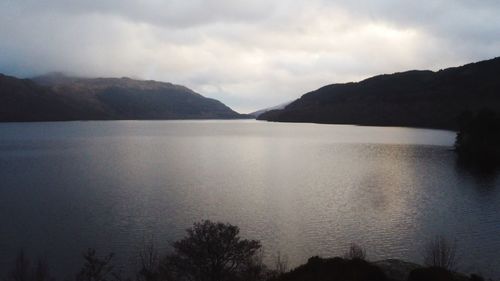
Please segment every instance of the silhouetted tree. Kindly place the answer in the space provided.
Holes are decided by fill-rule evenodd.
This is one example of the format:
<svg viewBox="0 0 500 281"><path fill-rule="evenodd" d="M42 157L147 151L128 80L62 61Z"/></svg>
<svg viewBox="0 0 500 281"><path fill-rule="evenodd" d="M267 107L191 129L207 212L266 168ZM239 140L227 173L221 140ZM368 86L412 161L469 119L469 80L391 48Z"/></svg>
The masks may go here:
<svg viewBox="0 0 500 281"><path fill-rule="evenodd" d="M7 281L31 281L32 274L31 267L31 263L29 259L25 254L24 251L20 251L18 255L15 260L13 267L9 272L8 274Z"/></svg>
<svg viewBox="0 0 500 281"><path fill-rule="evenodd" d="M250 271L256 272L254 267L258 264L255 259L261 246L259 241L253 240L241 239L239 235L239 228L233 225L206 220L195 224L187 230L187 237L173 243L173 253L164 258L161 265L162 276L167 280L213 281L236 280L244 279Z"/></svg>
<svg viewBox="0 0 500 281"><path fill-rule="evenodd" d="M150 243L143 246L139 253L139 269L136 276L136 281L155 281L159 279L159 254L154 245L154 244Z"/></svg>
<svg viewBox="0 0 500 281"><path fill-rule="evenodd" d="M46 259L42 258L39 258L33 271L33 281L52 281L56 280L51 276L50 268Z"/></svg>
<svg viewBox="0 0 500 281"><path fill-rule="evenodd" d="M108 281L118 279L116 274L113 271L114 267L111 262L114 254L110 254L101 258L97 256L95 249L90 248L82 255L85 261L83 266L79 273L76 276L76 281Z"/></svg>
<svg viewBox="0 0 500 281"><path fill-rule="evenodd" d="M449 242L444 236L438 236L429 242L425 251L424 262L426 266L432 267L436 267L441 268L447 270L454 270L457 264L457 247L456 242Z"/></svg>
<svg viewBox="0 0 500 281"><path fill-rule="evenodd" d="M288 271L289 267L288 262L288 257L281 254L281 252L278 252L274 263L275 264L274 271L279 275L284 273Z"/></svg>
<svg viewBox="0 0 500 281"><path fill-rule="evenodd" d="M51 275L47 261L43 258L38 259L33 267L31 260L25 255L24 251L21 251L16 258L13 267L9 272L6 281L53 281L54 279Z"/></svg>
<svg viewBox="0 0 500 281"><path fill-rule="evenodd" d="M347 259L356 259L365 260L366 258L366 253L365 249L355 243L351 243L348 251L344 254L344 258Z"/></svg>
<svg viewBox="0 0 500 281"><path fill-rule="evenodd" d="M269 279L271 273L263 262L263 254L261 250L259 250L253 255L248 257L242 264L240 268L236 271L235 278L231 280L252 281L260 281Z"/></svg>

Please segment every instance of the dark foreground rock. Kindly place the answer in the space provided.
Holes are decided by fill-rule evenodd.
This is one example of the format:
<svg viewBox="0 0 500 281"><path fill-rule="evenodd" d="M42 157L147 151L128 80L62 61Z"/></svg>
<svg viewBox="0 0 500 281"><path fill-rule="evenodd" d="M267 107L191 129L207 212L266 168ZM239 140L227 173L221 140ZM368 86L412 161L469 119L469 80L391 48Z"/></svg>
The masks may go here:
<svg viewBox="0 0 500 281"><path fill-rule="evenodd" d="M422 267L421 265L400 260L396 259L388 259L374 262L373 264L377 266L382 269L382 270L386 275L389 280L407 280L411 272Z"/></svg>
<svg viewBox="0 0 500 281"><path fill-rule="evenodd" d="M381 268L364 260L358 259L351 260L340 258L329 258L311 257L306 264L302 265L287 273L284 274L273 280L278 281L311 281L334 280L357 281L384 281L389 280Z"/></svg>
<svg viewBox="0 0 500 281"><path fill-rule="evenodd" d="M312 257L304 264L288 272L273 278L269 281L479 281L483 278L474 275L470 277L460 273L452 272L442 268L436 267L427 267L417 264L395 259L391 259L372 262L359 259L347 259L338 257L334 258L328 258Z"/></svg>

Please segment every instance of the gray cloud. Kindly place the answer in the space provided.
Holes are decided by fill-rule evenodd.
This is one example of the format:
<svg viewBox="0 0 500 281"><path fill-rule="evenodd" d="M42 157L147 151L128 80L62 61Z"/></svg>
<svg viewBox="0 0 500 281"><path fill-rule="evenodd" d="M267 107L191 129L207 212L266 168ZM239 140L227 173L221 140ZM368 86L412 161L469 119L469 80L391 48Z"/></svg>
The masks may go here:
<svg viewBox="0 0 500 281"><path fill-rule="evenodd" d="M179 28L191 27L214 22L250 22L264 18L273 12L274 6L271 1L220 0L170 0L166 1L156 0L108 0L104 1L92 0L85 1L75 0L48 0L44 1L32 0L18 0L14 1L10 1L10 7L15 9L21 13L43 12L48 13L60 13L73 15L92 14L99 14L109 16L117 16L132 21Z"/></svg>
<svg viewBox="0 0 500 281"><path fill-rule="evenodd" d="M126 76L167 81L183 84L205 95L219 99L237 110L248 111L294 99L306 92L329 83L357 80L373 75L415 68L428 68L435 69L498 56L500 48L500 3L496 1L441 0L423 4L415 1L389 0L368 1L286 0L265 1L223 0L142 0L74 1L62 0L0 0L0 72L26 77L52 71L63 71L84 76Z"/></svg>

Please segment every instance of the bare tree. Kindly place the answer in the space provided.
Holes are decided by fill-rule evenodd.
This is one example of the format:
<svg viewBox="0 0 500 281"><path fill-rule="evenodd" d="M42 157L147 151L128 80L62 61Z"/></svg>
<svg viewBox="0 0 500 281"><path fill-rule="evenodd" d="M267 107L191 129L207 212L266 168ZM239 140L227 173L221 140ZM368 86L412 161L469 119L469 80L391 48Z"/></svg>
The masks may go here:
<svg viewBox="0 0 500 281"><path fill-rule="evenodd" d="M236 273L236 278L233 280L252 281L257 281L268 280L270 276L269 271L265 265L263 261L263 251L259 249L254 255L248 257L243 263L240 269Z"/></svg>
<svg viewBox="0 0 500 281"><path fill-rule="evenodd" d="M101 258L97 256L95 249L89 248L83 255L85 262L81 270L76 276L76 281L108 281L118 279L118 275L113 272L114 267L111 262L114 254L110 254Z"/></svg>
<svg viewBox="0 0 500 281"><path fill-rule="evenodd" d="M44 258L39 258L37 261L35 268L33 269L32 278L33 281L54 281L54 279L51 275L50 270L50 268L46 259Z"/></svg>
<svg viewBox="0 0 500 281"><path fill-rule="evenodd" d="M187 230L187 237L173 243L173 253L167 256L161 263L161 268L163 279L168 280L213 281L238 280L242 272L248 268L249 261L253 259L261 247L260 241L241 239L239 235L239 228L233 225L217 222L217 223L206 220L195 224Z"/></svg>
<svg viewBox="0 0 500 281"><path fill-rule="evenodd" d="M274 261L274 269L277 274L280 275L288 271L289 267L288 262L288 258L286 255L282 255L281 252L278 251Z"/></svg>
<svg viewBox="0 0 500 281"><path fill-rule="evenodd" d="M13 268L9 272L6 281L53 281L54 279L51 275L47 261L43 258L39 258L33 266L29 257L27 257L24 251L20 251L14 263Z"/></svg>
<svg viewBox="0 0 500 281"><path fill-rule="evenodd" d="M149 244L144 244L143 248L140 250L138 260L139 258L139 270L136 277L136 281L155 281L159 279L159 254L153 243L147 243Z"/></svg>
<svg viewBox="0 0 500 281"><path fill-rule="evenodd" d="M444 236L437 236L431 241L427 244L425 251L424 261L425 265L430 266L443 268L447 270L454 270L457 264L457 248L456 241L450 243Z"/></svg>
<svg viewBox="0 0 500 281"><path fill-rule="evenodd" d="M25 255L24 251L21 250L17 256L12 269L10 270L6 279L8 281L31 281L32 274L31 267L31 262L27 256Z"/></svg>
<svg viewBox="0 0 500 281"><path fill-rule="evenodd" d="M349 250L344 254L344 258L349 259L356 259L365 260L366 258L366 253L365 249L355 243L351 243L349 247Z"/></svg>

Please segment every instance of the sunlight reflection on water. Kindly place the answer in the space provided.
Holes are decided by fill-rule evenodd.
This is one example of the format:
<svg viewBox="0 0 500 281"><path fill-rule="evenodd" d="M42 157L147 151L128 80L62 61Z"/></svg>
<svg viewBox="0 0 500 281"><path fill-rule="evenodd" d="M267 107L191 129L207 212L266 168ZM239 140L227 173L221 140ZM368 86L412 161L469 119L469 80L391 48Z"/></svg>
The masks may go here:
<svg viewBox="0 0 500 281"><path fill-rule="evenodd" d="M137 244L150 238L163 247L183 235L183 230L195 221L206 218L231 222L240 226L244 235L262 240L268 258L279 251L288 255L293 266L313 255L340 256L350 242L356 242L367 248L370 259L399 258L420 262L423 245L436 234L444 234L458 240L465 269L500 275L490 264L500 264L500 205L499 182L496 177L484 180L457 168L451 146L454 140L454 132L434 130L302 124L281 124L249 121L117 121L113 122L87 122L0 124L0 218L3 222L0 234L3 264L22 247L31 253L48 255L55 267L73 272L80 263L80 252L88 246L115 253L123 264L129 263Z"/></svg>

